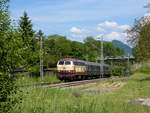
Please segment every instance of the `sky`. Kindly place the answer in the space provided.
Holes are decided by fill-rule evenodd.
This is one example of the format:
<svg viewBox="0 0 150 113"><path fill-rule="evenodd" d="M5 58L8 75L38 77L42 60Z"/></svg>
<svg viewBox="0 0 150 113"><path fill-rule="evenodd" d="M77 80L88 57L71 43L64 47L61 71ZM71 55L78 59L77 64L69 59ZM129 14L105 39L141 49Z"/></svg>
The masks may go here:
<svg viewBox="0 0 150 113"><path fill-rule="evenodd" d="M26 11L33 24L34 30L38 31L40 28L44 33L46 35L52 35L56 34L66 36L69 40L73 40L83 42L84 40L87 36L91 36L97 39L102 36L105 41L119 40L127 44L126 39L127 35L125 31L131 28L134 24L134 20L136 19L140 19L140 18L148 13L148 9L144 8L144 6L148 4L150 1L148 0L10 0L10 10L11 18L16 20L17 21L22 15L23 17L23 12Z"/></svg>

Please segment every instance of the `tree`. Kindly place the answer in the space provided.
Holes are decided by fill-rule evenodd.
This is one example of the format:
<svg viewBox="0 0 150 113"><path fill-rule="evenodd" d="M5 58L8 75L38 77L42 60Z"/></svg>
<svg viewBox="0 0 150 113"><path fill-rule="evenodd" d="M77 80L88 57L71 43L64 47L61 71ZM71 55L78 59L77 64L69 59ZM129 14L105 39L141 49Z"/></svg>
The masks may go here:
<svg viewBox="0 0 150 113"><path fill-rule="evenodd" d="M117 55L117 51L114 45L110 42L105 42L104 45L104 56L106 57L107 56L112 57L110 56L116 57Z"/></svg>
<svg viewBox="0 0 150 113"><path fill-rule="evenodd" d="M1 58L0 65L0 113L3 113L10 112L10 110L16 102L15 98L12 99L11 95L15 94L17 90L15 86L15 82L12 76L11 76L13 73L13 68L17 67L18 64L19 66L20 58L19 52L20 48L19 47L20 43L18 39L17 41L17 33L15 29L10 25L11 21L10 22L8 7L9 9L9 0L1 0L0 3L0 60Z"/></svg>
<svg viewBox="0 0 150 113"><path fill-rule="evenodd" d="M19 24L19 30L21 34L22 41L23 41L25 46L30 44L32 41L30 40L34 40L32 38L34 35L34 31L32 27L33 27L33 26L30 19L29 18L26 11L25 13L24 11L24 13L23 17L20 17Z"/></svg>
<svg viewBox="0 0 150 113"><path fill-rule="evenodd" d="M99 56L100 58L101 50L101 41L96 40L92 37L87 37L84 41L84 56L86 57L87 54L89 61L96 61ZM120 48L116 48L111 42L104 42L103 46L104 45L103 51L104 57L109 57L113 56L114 57L118 56L122 56L124 55L124 51L119 49Z"/></svg>
<svg viewBox="0 0 150 113"><path fill-rule="evenodd" d="M83 43L78 42L76 41L72 41L71 44L71 51L72 49L70 56L73 58L83 59L82 60L84 59L84 48L82 47L84 47Z"/></svg>
<svg viewBox="0 0 150 113"><path fill-rule="evenodd" d="M132 29L128 30L128 39L129 39L128 41L133 45L134 49L134 54L136 58L136 59L138 62L143 61L149 60L150 58L150 48L149 44L150 44L150 18L149 16L145 16L143 17L139 20L136 20L134 26L133 25Z"/></svg>
<svg viewBox="0 0 150 113"><path fill-rule="evenodd" d="M23 44L22 49L23 50L22 53L22 58L24 59L24 63L23 67L24 67L29 71L31 75L35 75L33 74L39 75L39 71L40 69L39 65L40 59L39 61L40 57L39 59L40 53L40 48L39 50L38 40L36 39L36 35L34 29L33 31L33 26L30 19L29 18L26 12L24 12L23 17L20 17L19 23L19 27L18 29L20 34L20 38L21 38Z"/></svg>
<svg viewBox="0 0 150 113"><path fill-rule="evenodd" d="M85 57L88 57L89 62L90 61L94 61L94 63L97 59L100 53L100 45L99 41L97 41L92 37L87 37L84 41L84 45Z"/></svg>
<svg viewBox="0 0 150 113"><path fill-rule="evenodd" d="M45 53L44 58L44 64L53 66L55 65L56 66L57 61L61 58L71 57L71 41L67 40L66 37L58 35L51 35L50 37L49 35L47 39L45 39L44 44L44 49Z"/></svg>

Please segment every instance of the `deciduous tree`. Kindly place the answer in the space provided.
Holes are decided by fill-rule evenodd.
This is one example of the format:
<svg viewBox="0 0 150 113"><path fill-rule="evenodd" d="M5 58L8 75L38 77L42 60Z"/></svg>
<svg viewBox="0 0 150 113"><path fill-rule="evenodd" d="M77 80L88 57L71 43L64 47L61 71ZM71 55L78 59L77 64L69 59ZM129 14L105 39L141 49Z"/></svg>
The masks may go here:
<svg viewBox="0 0 150 113"><path fill-rule="evenodd" d="M136 59L138 62L148 60L150 59L150 45L149 47L150 41L150 18L149 16L145 16L143 17L139 20L136 20L134 26L133 25L132 29L128 30L128 41L133 45L134 49L134 54L136 58Z"/></svg>

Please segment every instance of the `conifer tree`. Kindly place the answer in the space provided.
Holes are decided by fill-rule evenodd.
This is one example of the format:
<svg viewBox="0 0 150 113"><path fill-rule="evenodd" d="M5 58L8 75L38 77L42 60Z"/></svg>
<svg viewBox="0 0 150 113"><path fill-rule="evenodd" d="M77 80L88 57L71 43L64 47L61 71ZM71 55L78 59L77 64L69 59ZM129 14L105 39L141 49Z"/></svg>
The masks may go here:
<svg viewBox="0 0 150 113"><path fill-rule="evenodd" d="M24 67L31 73L39 72L39 68L38 70L39 66L38 67L39 63L39 54L40 54L38 42L36 39L36 35L34 29L33 31L33 26L30 19L29 18L27 14L27 12L24 12L23 16L21 17L20 18L19 23L19 27L20 37L24 46L23 47L23 51L22 56L24 60L24 64L23 67Z"/></svg>
<svg viewBox="0 0 150 113"><path fill-rule="evenodd" d="M25 46L30 45L32 37L34 36L34 33L33 26L30 19L29 18L26 11L25 13L24 11L23 17L20 17L19 24L19 30L21 34L22 41L23 41Z"/></svg>

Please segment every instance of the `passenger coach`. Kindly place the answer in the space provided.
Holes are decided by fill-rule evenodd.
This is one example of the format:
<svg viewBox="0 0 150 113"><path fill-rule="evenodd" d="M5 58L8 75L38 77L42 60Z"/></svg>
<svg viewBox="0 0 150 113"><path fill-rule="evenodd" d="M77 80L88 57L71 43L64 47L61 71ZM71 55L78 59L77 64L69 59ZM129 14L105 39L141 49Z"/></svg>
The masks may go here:
<svg viewBox="0 0 150 113"><path fill-rule="evenodd" d="M99 63L89 62L81 60L69 58L64 58L66 59L60 59L57 64L57 76L60 80L64 80L69 79L67 80L81 79L92 78L100 77L100 67L101 65ZM104 64L104 75L107 75L107 77L110 73L109 69L109 65Z"/></svg>

